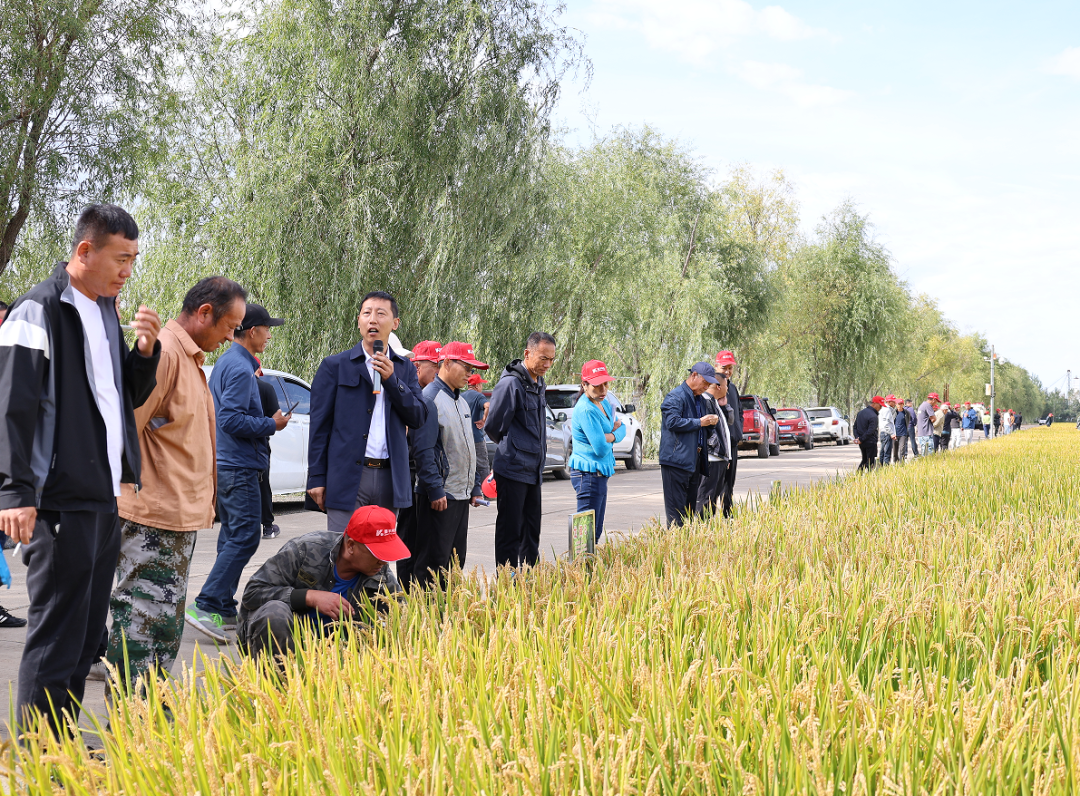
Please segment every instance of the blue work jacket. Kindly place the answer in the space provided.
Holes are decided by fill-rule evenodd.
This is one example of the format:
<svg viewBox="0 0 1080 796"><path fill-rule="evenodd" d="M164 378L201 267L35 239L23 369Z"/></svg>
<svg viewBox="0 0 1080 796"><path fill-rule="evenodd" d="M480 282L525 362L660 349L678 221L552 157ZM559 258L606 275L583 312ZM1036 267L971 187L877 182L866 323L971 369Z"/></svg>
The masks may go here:
<svg viewBox="0 0 1080 796"><path fill-rule="evenodd" d="M521 360L515 360L506 366L491 396L485 432L497 445L492 469L495 474L516 481L531 484L541 483L546 457L547 440L546 409L546 385L543 378L533 382Z"/></svg>
<svg viewBox="0 0 1080 796"><path fill-rule="evenodd" d="M666 395L661 406L662 418L661 437L659 451L659 463L663 466L673 467L692 472L700 468L701 451L699 443L701 432L700 414L696 397L685 381Z"/></svg>
<svg viewBox="0 0 1080 796"><path fill-rule="evenodd" d="M367 365L367 354L360 342L351 349L326 357L320 365L313 381L311 393L307 488L325 487L325 508L353 511L361 477L375 397ZM386 403L386 434L393 488L394 508L405 508L412 505L412 484L406 428L420 429L427 418L428 410L420 389L415 368L411 362L391 350L386 352L394 365L394 374L383 380L382 388Z"/></svg>
<svg viewBox="0 0 1080 796"><path fill-rule="evenodd" d="M246 468L264 470L269 469L269 452L264 440L276 433L276 421L265 416L255 373L259 366L254 356L238 343L234 343L215 363L208 385L215 404L217 431L216 447L217 467L222 468Z"/></svg>

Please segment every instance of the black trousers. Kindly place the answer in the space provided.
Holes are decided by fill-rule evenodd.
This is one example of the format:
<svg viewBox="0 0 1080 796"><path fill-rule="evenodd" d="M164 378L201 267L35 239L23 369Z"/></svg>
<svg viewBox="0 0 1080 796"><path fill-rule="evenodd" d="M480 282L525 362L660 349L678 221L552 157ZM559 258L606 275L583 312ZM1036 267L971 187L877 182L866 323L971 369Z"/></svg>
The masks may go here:
<svg viewBox="0 0 1080 796"><path fill-rule="evenodd" d="M702 477L699 470L690 471L662 465L661 470L667 524L681 526L686 520L694 515L699 485Z"/></svg>
<svg viewBox="0 0 1080 796"><path fill-rule="evenodd" d="M697 492L696 510L699 515L703 515L707 513L715 513L717 506L721 504L722 496L726 487L728 461L709 461L707 474L701 479Z"/></svg>
<svg viewBox="0 0 1080 796"><path fill-rule="evenodd" d="M400 560L396 564L397 578L401 587L407 591L411 588L413 581L414 564L417 560L419 553L419 544L416 537L417 533L416 508L418 501L423 500L422 496L414 493L412 506L400 510L398 516L397 533L399 537L409 550L411 554L409 558Z"/></svg>
<svg viewBox="0 0 1080 796"><path fill-rule="evenodd" d="M99 652L105 630L111 592L121 545L120 523L116 513L39 511L33 537L24 553L27 587L30 599L27 633L19 670L16 721L26 727L26 711L36 708L45 715L54 732L59 732L59 712L66 710L77 720L87 675Z"/></svg>
<svg viewBox="0 0 1080 796"><path fill-rule="evenodd" d="M415 584L421 587L426 587L437 581L445 588L446 575L455 557L459 565L464 566L467 550L467 537L470 501L448 499L445 511L435 511L427 498L416 495L420 500L415 506L418 555L414 555L412 577Z"/></svg>
<svg viewBox="0 0 1080 796"><path fill-rule="evenodd" d="M269 470L265 470L260 473L259 480L261 499L261 509L262 525L266 528L274 523L273 501L273 496L271 490L269 476Z"/></svg>
<svg viewBox="0 0 1080 796"><path fill-rule="evenodd" d="M736 443L732 443L732 456L728 467L724 475L723 491L721 496L723 508L723 517L730 518L733 514L733 495L737 471L738 457Z"/></svg>
<svg viewBox="0 0 1080 796"><path fill-rule="evenodd" d="M497 566L507 565L513 567L536 564L539 558L539 546L541 523L541 493L542 481L534 484L518 481L496 474L495 479L497 491L497 513L495 535L495 554Z"/></svg>
<svg viewBox="0 0 1080 796"><path fill-rule="evenodd" d="M861 470L870 470L877 464L878 446L877 440L872 438L864 441L859 442L862 459L858 469Z"/></svg>

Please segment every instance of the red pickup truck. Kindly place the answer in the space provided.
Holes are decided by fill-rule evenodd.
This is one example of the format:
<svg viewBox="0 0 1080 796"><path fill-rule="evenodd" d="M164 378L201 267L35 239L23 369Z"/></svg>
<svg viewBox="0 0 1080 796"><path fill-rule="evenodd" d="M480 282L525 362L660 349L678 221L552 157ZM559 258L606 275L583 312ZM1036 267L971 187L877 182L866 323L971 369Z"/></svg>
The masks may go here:
<svg viewBox="0 0 1080 796"><path fill-rule="evenodd" d="M769 405L767 399L756 395L742 395L740 399L743 412L743 438L739 445L739 449L756 449L759 458L766 458L779 455L779 427L775 417L775 411Z"/></svg>

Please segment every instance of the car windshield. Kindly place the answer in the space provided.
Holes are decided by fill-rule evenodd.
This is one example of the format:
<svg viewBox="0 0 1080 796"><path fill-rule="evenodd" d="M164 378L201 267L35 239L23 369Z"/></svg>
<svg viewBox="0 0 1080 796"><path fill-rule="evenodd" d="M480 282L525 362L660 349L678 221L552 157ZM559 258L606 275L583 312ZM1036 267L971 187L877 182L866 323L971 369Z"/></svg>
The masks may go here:
<svg viewBox="0 0 1080 796"><path fill-rule="evenodd" d="M796 410L777 410L775 417L779 420L790 420L801 419L800 411Z"/></svg>
<svg viewBox="0 0 1080 796"><path fill-rule="evenodd" d="M555 390L547 389L546 396L547 405L554 410L572 410L576 402L579 395L577 391L561 390Z"/></svg>
<svg viewBox="0 0 1080 796"><path fill-rule="evenodd" d="M741 408L745 411L751 411L755 409L755 404L754 400L752 396L744 396L740 398Z"/></svg>
<svg viewBox="0 0 1080 796"><path fill-rule="evenodd" d="M823 419L832 417L831 411L827 409L818 409L816 410L812 409L810 410L806 410L808 415L811 419Z"/></svg>

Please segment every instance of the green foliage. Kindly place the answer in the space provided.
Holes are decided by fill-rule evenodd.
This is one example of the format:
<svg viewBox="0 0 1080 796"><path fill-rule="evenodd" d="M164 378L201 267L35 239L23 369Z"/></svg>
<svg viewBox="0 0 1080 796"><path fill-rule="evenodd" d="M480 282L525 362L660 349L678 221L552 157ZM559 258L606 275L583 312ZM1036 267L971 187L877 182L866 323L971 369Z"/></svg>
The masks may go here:
<svg viewBox="0 0 1080 796"><path fill-rule="evenodd" d="M59 236L80 204L114 197L131 185L140 165L162 144L152 125L141 123L151 108L169 100L163 79L176 35L187 23L175 0L0 0L0 275L9 266L22 230L33 214L37 239Z"/></svg>
<svg viewBox="0 0 1080 796"><path fill-rule="evenodd" d="M564 72L580 58L578 43L538 3L485 0L416 0L412 2L283 0L262 6L249 19L222 24L190 67L191 89L173 122L172 154L148 188L144 203L158 236L150 261L132 285L135 292L175 307L184 288L203 274L224 273L250 288L254 299L289 319L270 353L273 364L310 376L323 356L355 344L355 321L361 296L371 289L387 289L400 299L406 340L444 339L487 328L476 313L487 287L498 286L503 318L518 330L503 348L522 348L521 330L533 318L523 306L537 280L529 277L546 205L538 174L548 141L548 118Z"/></svg>

